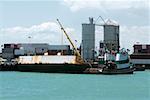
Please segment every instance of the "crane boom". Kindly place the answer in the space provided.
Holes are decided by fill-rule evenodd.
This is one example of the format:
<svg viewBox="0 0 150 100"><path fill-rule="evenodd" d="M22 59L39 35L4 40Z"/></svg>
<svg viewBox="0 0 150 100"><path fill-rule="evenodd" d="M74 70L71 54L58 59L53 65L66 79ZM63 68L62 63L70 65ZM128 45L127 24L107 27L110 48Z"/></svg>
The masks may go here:
<svg viewBox="0 0 150 100"><path fill-rule="evenodd" d="M79 52L75 46L66 32L59 20L58 18L57 20L58 24L60 25L61 29L66 36L69 41L71 44L76 55L76 56L81 57L80 53Z"/></svg>

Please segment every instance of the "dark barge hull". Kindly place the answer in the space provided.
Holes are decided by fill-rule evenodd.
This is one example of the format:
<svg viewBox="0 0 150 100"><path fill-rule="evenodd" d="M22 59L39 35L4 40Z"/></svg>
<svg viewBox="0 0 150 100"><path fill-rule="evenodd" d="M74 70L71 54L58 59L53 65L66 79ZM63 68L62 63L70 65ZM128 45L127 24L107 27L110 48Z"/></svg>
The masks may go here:
<svg viewBox="0 0 150 100"><path fill-rule="evenodd" d="M135 70L134 66L133 68L127 68L121 69L117 69L111 70L113 69L109 70L111 69L103 69L101 73L101 74L105 74L109 75L114 74L133 74L133 73Z"/></svg>
<svg viewBox="0 0 150 100"><path fill-rule="evenodd" d="M146 67L144 66L143 68L143 65L135 65L135 71L145 71Z"/></svg>
<svg viewBox="0 0 150 100"><path fill-rule="evenodd" d="M28 72L38 72L53 73L74 73L79 74L77 73L81 74L79 73L84 73L84 71L88 68L92 68L87 64L20 64L16 65L19 71ZM94 67L96 68L98 66L94 65L96 66L91 66Z"/></svg>
<svg viewBox="0 0 150 100"><path fill-rule="evenodd" d="M18 69L16 65L0 65L0 71L18 71Z"/></svg>

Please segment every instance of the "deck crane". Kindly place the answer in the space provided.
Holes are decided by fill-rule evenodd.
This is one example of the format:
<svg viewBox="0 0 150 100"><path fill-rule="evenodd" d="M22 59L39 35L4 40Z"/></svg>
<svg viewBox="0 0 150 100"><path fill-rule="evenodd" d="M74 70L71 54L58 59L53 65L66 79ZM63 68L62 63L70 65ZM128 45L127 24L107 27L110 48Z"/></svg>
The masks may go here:
<svg viewBox="0 0 150 100"><path fill-rule="evenodd" d="M59 25L60 25L61 29L66 36L70 43L73 48L74 52L76 56L76 62L79 64L84 64L85 62L86 61L82 59L80 54L76 47L73 43L65 30L59 20L58 18L57 21Z"/></svg>

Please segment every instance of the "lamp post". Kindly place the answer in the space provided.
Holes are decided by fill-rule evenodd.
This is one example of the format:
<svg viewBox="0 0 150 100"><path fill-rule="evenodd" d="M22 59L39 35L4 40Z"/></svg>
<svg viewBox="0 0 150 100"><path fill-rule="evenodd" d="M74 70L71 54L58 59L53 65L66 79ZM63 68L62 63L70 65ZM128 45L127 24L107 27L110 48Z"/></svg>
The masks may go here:
<svg viewBox="0 0 150 100"><path fill-rule="evenodd" d="M31 42L31 36L28 36L29 42L30 44Z"/></svg>

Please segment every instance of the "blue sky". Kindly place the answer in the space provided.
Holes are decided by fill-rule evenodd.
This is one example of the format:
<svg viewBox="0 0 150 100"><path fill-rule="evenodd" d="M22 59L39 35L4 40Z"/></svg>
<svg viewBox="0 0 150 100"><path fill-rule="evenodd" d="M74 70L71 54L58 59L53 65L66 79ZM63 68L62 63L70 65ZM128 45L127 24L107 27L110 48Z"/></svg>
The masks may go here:
<svg viewBox="0 0 150 100"><path fill-rule="evenodd" d="M137 42L146 44L150 43L150 1L148 0L91 0L0 0L0 45L7 43L15 43L22 42L20 43L29 42L39 42L53 44L61 44L61 40L62 34L59 27L56 22L56 20L58 17L65 27L73 41L78 39L78 46L81 41L81 24L88 22L88 17L92 17L96 18L101 15L105 19L111 19L117 21L120 26L120 31L121 47L132 49L133 44ZM103 32L102 27L96 27L96 42L97 46L99 41L103 39ZM63 35L64 40L64 44L69 44ZM97 24L102 23L102 21L98 20ZM32 37L29 41L28 36Z"/></svg>

